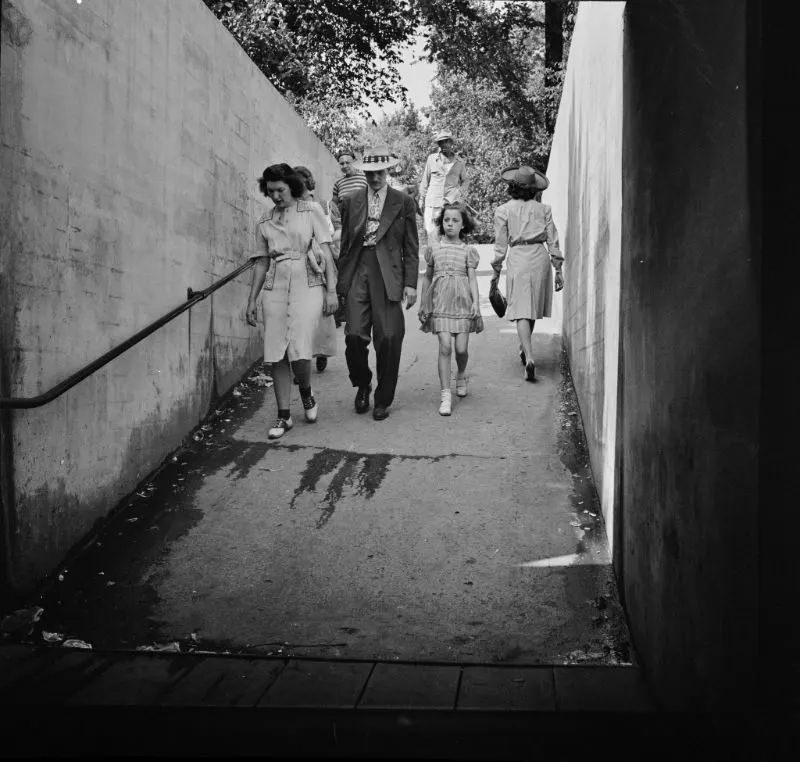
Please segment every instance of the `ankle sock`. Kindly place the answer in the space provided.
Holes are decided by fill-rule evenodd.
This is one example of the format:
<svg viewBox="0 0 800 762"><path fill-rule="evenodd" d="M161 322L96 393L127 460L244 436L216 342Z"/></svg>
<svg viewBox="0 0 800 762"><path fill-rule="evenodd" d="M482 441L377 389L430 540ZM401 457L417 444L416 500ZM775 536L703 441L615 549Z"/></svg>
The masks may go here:
<svg viewBox="0 0 800 762"><path fill-rule="evenodd" d="M279 409L278 412L278 416L284 420L288 420L290 416L290 410L288 409Z"/></svg>
<svg viewBox="0 0 800 762"><path fill-rule="evenodd" d="M309 386L305 388L300 387L299 389L301 398L307 398L311 396L312 395L312 391L310 386Z"/></svg>

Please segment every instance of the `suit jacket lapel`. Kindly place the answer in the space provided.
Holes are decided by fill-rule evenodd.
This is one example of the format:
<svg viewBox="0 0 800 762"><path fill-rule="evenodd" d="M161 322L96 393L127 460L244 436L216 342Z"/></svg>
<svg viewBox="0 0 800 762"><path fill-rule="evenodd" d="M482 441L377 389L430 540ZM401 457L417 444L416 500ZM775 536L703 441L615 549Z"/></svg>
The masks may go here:
<svg viewBox="0 0 800 762"><path fill-rule="evenodd" d="M399 192L388 186L386 196L376 236L376 242L379 241L386 232L394 219L399 212L402 206L402 197Z"/></svg>
<svg viewBox="0 0 800 762"><path fill-rule="evenodd" d="M351 207L352 229L354 233L352 241L360 243L363 239L366 231L367 213L367 192L360 192L352 196Z"/></svg>

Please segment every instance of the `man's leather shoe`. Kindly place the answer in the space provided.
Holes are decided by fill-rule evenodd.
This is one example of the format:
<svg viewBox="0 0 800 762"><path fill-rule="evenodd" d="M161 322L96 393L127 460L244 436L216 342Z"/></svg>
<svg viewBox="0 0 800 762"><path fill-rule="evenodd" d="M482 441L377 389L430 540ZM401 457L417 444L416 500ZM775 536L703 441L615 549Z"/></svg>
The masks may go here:
<svg viewBox="0 0 800 762"><path fill-rule="evenodd" d="M370 403L369 398L371 390L370 386L365 387L359 387L355 400L355 409L358 414L366 413L370 407Z"/></svg>
<svg viewBox="0 0 800 762"><path fill-rule="evenodd" d="M373 411L373 418L378 421L386 419L390 415L387 407L376 405Z"/></svg>

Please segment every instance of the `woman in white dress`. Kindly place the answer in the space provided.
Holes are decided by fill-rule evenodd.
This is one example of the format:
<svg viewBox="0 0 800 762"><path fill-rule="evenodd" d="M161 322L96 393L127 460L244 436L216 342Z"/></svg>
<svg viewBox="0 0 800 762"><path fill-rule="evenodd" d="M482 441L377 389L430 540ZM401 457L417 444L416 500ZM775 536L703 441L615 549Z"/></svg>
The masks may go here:
<svg viewBox="0 0 800 762"><path fill-rule="evenodd" d="M559 249L558 235L552 219L551 208L538 200L541 192L550 184L544 174L529 166L510 167L502 173L512 199L498 207L495 213L495 256L491 266L495 272L492 281L498 281L504 259L508 256L506 288L507 308L505 317L515 322L521 347L520 357L525 367L525 379L535 381L535 364L533 358L531 336L536 319L551 316L554 269L556 292L563 288L562 264L564 259Z"/></svg>
<svg viewBox="0 0 800 762"><path fill-rule="evenodd" d="M267 434L270 439L281 438L293 425L290 410L293 372L297 379L306 420L313 423L317 419L318 407L310 386L310 368L313 334L321 314L333 314L339 306L336 291L336 272L330 247L331 237L326 219L319 205L301 199L304 189L303 179L287 164L275 164L266 168L259 180L259 188L275 205L257 222L261 249L254 257L256 261L246 312L249 325L257 325L259 295L264 317L264 363L271 363L278 414L276 422Z"/></svg>

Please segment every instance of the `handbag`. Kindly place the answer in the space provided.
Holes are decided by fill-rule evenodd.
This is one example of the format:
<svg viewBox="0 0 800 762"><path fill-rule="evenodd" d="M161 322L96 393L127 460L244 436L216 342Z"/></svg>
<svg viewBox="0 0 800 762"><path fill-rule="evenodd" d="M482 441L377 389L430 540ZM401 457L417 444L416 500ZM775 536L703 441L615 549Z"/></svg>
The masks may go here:
<svg viewBox="0 0 800 762"><path fill-rule="evenodd" d="M505 315L507 306L507 301L499 289L497 279L493 279L490 284L489 299L492 307L497 316L502 318Z"/></svg>

